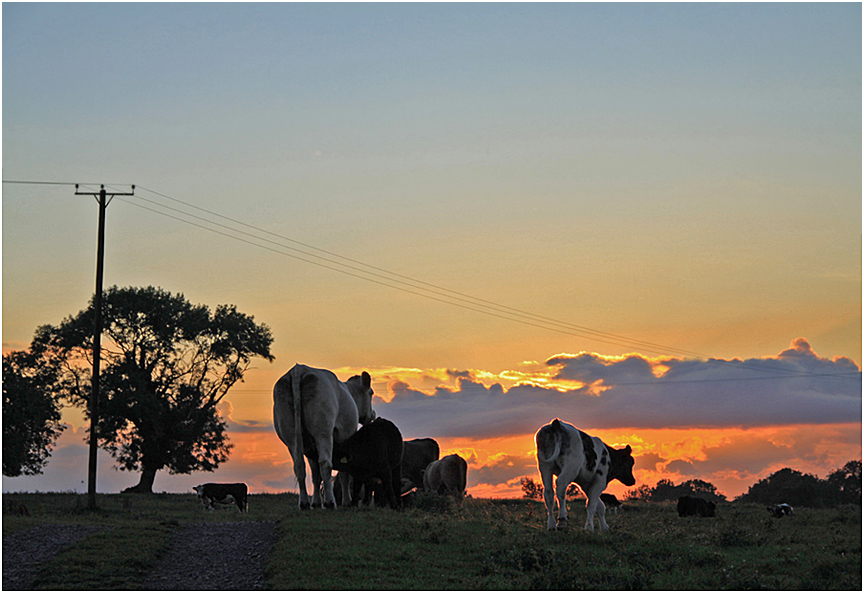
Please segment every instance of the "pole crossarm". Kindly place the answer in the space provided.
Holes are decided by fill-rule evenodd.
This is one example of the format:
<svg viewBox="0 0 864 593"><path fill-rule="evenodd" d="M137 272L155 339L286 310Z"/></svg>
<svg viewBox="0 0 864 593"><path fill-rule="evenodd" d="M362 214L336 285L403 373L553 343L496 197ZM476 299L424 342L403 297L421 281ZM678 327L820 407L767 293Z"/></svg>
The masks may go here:
<svg viewBox="0 0 864 593"><path fill-rule="evenodd" d="M97 197L101 195L103 192L107 195L114 196L134 196L135 185L131 185L131 192L119 192L111 190L105 190L105 185L100 185L100 191L94 192L83 191L79 191L79 186L82 184L75 183L75 195L89 195Z"/></svg>

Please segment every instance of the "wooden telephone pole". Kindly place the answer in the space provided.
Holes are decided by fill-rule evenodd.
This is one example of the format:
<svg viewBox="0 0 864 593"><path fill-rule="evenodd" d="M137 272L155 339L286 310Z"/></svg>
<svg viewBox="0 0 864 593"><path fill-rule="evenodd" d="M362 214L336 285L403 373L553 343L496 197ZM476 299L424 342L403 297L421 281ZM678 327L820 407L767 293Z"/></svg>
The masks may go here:
<svg viewBox="0 0 864 593"><path fill-rule="evenodd" d="M134 184L130 193L113 192L109 194L101 184L99 192L79 192L79 185L75 184L75 195L93 195L99 203L96 285L94 300L93 367L91 389L91 396L89 404L90 424L88 477L88 509L92 511L97 509L96 500L97 444L98 408L100 393L100 373L101 351L103 275L104 261L105 217L107 206L115 195L128 196L134 195Z"/></svg>

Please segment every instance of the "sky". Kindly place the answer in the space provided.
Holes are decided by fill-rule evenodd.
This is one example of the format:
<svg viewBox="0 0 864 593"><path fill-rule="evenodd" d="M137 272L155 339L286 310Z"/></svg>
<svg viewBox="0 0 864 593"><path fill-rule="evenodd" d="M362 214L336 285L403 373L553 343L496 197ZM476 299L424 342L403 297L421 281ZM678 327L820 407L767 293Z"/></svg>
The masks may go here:
<svg viewBox="0 0 864 593"><path fill-rule="evenodd" d="M296 362L334 370L343 380L365 369L372 373L377 415L393 420L406 438L430 437L469 460L468 492L476 496L518 496L521 477L538 479L532 434L557 416L614 446L633 446L637 485L700 478L732 497L783 466L822 476L861 454L861 54L860 3L676 4L336 4L4 3L2 7L2 314L3 352L26 348L39 324L57 323L85 307L94 289L97 207L92 197L76 196L72 182L124 192L135 184L135 197L116 197L107 208L105 286L157 286L211 307L229 302L272 329L274 363L259 360L221 404L234 447L230 460L212 474L157 475L154 489L181 493L204 481L246 481L254 493L296 489L287 450L272 429L272 385ZM3 479L3 491L86 490L86 454L81 413L65 410L67 426L42 476ZM98 491L113 492L137 482L137 476L115 470L103 451L98 472ZM53 181L67 185L15 184L7 181Z"/></svg>

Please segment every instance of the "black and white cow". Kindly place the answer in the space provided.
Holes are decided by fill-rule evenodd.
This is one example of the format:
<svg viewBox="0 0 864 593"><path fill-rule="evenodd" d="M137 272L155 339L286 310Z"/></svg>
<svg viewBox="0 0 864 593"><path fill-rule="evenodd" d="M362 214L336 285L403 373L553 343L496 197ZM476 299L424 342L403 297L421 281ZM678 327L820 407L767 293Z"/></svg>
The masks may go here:
<svg viewBox="0 0 864 593"><path fill-rule="evenodd" d="M392 508L401 508L401 463L403 452L403 442L401 432L391 421L381 418L363 426L345 441L334 443L333 456L333 467L341 472L348 472L353 478L352 493L352 504L354 504L361 487L366 486L366 503L371 499L373 489L382 489L383 497Z"/></svg>
<svg viewBox="0 0 864 593"><path fill-rule="evenodd" d="M228 504L235 503L241 512L245 512L248 510L247 487L246 483L208 483L196 486L193 489L197 494L205 508L210 509L215 509L215 503Z"/></svg>
<svg viewBox="0 0 864 593"><path fill-rule="evenodd" d="M590 436L568 423L556 419L549 424L539 429L535 436L538 464L544 487L544 497L547 509L547 529L565 528L567 520L566 495L567 486L575 481L587 496L587 517L585 528L590 531L594 530L594 517L596 512L602 530L607 531L609 527L605 520L605 506L599 495L614 478L628 486L634 486L632 448L628 445L620 450L605 445L599 438ZM558 517L556 522L554 508L556 497L558 504ZM558 477L553 489L553 476Z"/></svg>
<svg viewBox="0 0 864 593"><path fill-rule="evenodd" d="M771 513L772 517L781 518L785 516L789 516L793 515L793 508L786 503L780 503L782 504L775 505L771 507L767 507L767 510Z"/></svg>
<svg viewBox="0 0 864 593"><path fill-rule="evenodd" d="M679 497L677 504L677 510L679 517L693 516L704 517L714 517L716 514L716 503L694 496L687 495Z"/></svg>

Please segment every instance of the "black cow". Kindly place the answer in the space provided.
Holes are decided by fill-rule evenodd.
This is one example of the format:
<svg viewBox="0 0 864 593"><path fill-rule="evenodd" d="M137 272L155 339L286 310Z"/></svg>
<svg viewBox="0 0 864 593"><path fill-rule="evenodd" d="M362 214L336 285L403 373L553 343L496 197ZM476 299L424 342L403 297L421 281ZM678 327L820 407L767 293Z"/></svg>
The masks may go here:
<svg viewBox="0 0 864 593"><path fill-rule="evenodd" d="M380 418L363 426L353 435L341 443L334 443L333 458L333 467L338 470L348 472L353 477L352 496L352 504L356 504L361 487L366 486L365 501L370 501L376 478L381 480L384 497L391 508L400 508L401 461L403 452L403 444L401 432L391 421Z"/></svg>
<svg viewBox="0 0 864 593"><path fill-rule="evenodd" d="M403 494L414 488L423 488L423 475L426 468L430 463L439 459L440 451L438 443L433 438L419 438L404 442L401 471L401 489Z"/></svg>
<svg viewBox="0 0 864 593"><path fill-rule="evenodd" d="M793 508L786 503L782 503L771 507L767 507L767 510L771 513L772 517L781 518L785 516L789 516L793 515Z"/></svg>
<svg viewBox="0 0 864 593"><path fill-rule="evenodd" d="M240 511L244 512L248 510L248 505L247 496L248 492L246 483L208 483L196 486L193 489L197 494L205 508L211 509L215 509L215 503L228 504L236 503Z"/></svg>
<svg viewBox="0 0 864 593"><path fill-rule="evenodd" d="M692 496L683 496L678 499L677 508L679 517L691 516L708 517L715 517L716 506L715 502Z"/></svg>
<svg viewBox="0 0 864 593"><path fill-rule="evenodd" d="M614 512L618 512L622 505L621 503L614 494L604 492L600 494L600 498L606 507L606 509Z"/></svg>

